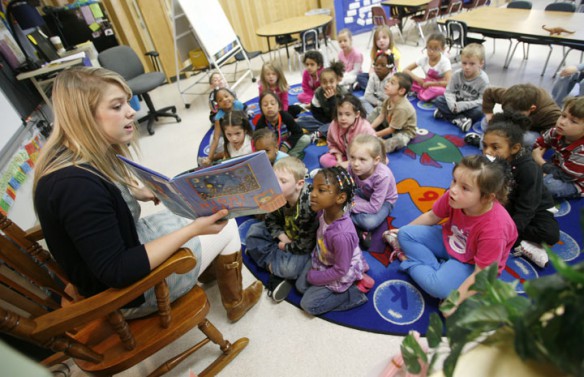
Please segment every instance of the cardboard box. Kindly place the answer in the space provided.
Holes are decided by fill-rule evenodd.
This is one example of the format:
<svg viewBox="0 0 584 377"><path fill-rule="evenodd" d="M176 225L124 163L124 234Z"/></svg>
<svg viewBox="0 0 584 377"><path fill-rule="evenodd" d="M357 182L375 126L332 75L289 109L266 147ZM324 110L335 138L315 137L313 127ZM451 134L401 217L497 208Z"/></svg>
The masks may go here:
<svg viewBox="0 0 584 377"><path fill-rule="evenodd" d="M189 51L189 56L193 69L204 69L208 67L209 63L204 53L201 49L195 49L197 50L193 50Z"/></svg>

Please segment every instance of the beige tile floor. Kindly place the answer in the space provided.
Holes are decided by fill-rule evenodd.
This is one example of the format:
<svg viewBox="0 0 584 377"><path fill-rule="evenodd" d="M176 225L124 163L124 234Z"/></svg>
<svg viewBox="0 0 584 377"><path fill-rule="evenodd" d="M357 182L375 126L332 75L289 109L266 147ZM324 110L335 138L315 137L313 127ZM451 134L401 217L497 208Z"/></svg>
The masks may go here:
<svg viewBox="0 0 584 377"><path fill-rule="evenodd" d="M207 290L212 307L209 318L223 333L226 338L232 340L245 336L250 339L249 347L221 372L221 376L295 377L300 376L376 376L399 349L402 337L370 333L339 326L305 314L287 302L276 304L264 294L255 308L235 325L227 322L217 289L214 283ZM153 102L159 107L175 104L183 121L177 124L169 120L163 120L155 127L156 135L149 136L141 126L141 162L150 167L171 176L194 166L200 141L209 128L207 101L207 95L192 95L187 97L191 106L187 110L182 102L175 84L169 84L153 92ZM489 40L485 44L487 51L487 72L493 85L506 86L521 82L529 82L550 89L553 83L551 76L561 58L561 48L556 47L545 76L540 78L540 72L547 53L548 47L532 46L529 60L522 60L519 50L509 68L505 71L502 67L508 43L499 39L496 44L496 52L493 54L493 42ZM198 330L193 330L177 341L170 347L161 351L145 362L121 374L128 377L146 375L167 358L201 339ZM205 367L218 350L208 344L205 348L189 358L167 376L189 376L189 370L200 371ZM416 32L411 23L405 27L406 44L398 44L402 57L402 68L414 60L422 53L422 46L415 46ZM257 85L247 80L235 89L241 100L246 101L258 95ZM354 36L354 43L367 57L369 33ZM285 70L288 83L295 84L301 82L301 70L291 71ZM261 58L255 58L252 63L253 72L258 76L261 65ZM249 284L253 277L244 267L244 283ZM574 65L580 57L578 53L572 53L568 62ZM154 213L158 208L146 205L142 214ZM207 85L199 85L194 89L206 93ZM73 367L75 376L84 376L82 372ZM338 53L330 49L330 55L333 59ZM369 67L370 61L366 56L365 68ZM234 66L228 66L225 71L231 72ZM544 2L534 6L543 8ZM264 53L264 59L269 60L268 55Z"/></svg>

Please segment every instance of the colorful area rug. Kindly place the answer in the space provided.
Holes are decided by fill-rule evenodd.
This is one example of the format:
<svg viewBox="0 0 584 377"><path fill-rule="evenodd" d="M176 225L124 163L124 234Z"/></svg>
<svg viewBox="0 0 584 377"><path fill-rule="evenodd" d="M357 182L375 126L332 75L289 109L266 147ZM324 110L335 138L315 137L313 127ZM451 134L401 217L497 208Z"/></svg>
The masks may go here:
<svg viewBox="0 0 584 377"><path fill-rule="evenodd" d="M418 116L418 135L407 148L388 155L389 165L396 179L399 197L388 221L394 227L402 227L430 208L433 203L449 186L453 166L462 156L481 153L476 147L465 145L462 132L456 127L447 122L433 119L434 105L411 99ZM399 262L388 263L389 254L378 236L378 241L373 242L368 252L364 253L371 268L368 274L376 281L375 285L368 295L369 302L362 306L348 311L328 313L320 317L325 320L356 329L385 334L404 335L412 329L424 334L427 328L430 314L438 311L438 300L427 295L403 272L399 271ZM561 228L560 242L552 247L553 251L572 264L583 260L582 249L582 232L579 219L583 204L583 199L557 202L559 211L556 216ZM524 258L510 256L501 278L506 281L519 280L518 291L522 293L524 281L555 273L551 266L541 269ZM304 161L310 171L318 168L318 158L327 151L326 146L311 145L306 150ZM265 284L270 275L246 256L243 261L253 274ZM238 219L241 238L244 244L249 226L258 220L247 218ZM198 156L206 156L211 134L211 129L202 141ZM294 289L286 300L294 305L299 306L301 295ZM297 94L302 90L296 84L289 91L290 103L295 103ZM247 101L248 107L259 113L258 98Z"/></svg>

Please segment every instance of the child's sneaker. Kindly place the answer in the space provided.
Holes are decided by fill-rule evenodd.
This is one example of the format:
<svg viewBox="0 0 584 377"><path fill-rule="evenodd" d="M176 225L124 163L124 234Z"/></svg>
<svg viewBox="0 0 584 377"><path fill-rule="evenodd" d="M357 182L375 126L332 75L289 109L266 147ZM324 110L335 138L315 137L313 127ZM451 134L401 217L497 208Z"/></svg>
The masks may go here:
<svg viewBox="0 0 584 377"><path fill-rule="evenodd" d="M392 232L388 230L384 232L382 236L384 240L388 243L392 251L389 258L389 262L392 263L396 259L403 261L407 259L404 253L399 244L397 237L397 233Z"/></svg>
<svg viewBox="0 0 584 377"><path fill-rule="evenodd" d="M464 138L464 142L469 145L476 147L480 147L481 138L479 134L474 132L469 132Z"/></svg>
<svg viewBox="0 0 584 377"><path fill-rule="evenodd" d="M463 118L459 118L452 120L452 123L459 127L462 131L466 133L468 131L469 131L472 125L472 121L471 119L466 117L461 117Z"/></svg>
<svg viewBox="0 0 584 377"><path fill-rule="evenodd" d="M316 144L320 138L324 137L323 136L321 132L317 130L311 133L310 136L311 143Z"/></svg>
<svg viewBox="0 0 584 377"><path fill-rule="evenodd" d="M356 283L356 287L362 292L364 293L368 293L375 283L374 279L370 277L370 276L364 273L363 278Z"/></svg>
<svg viewBox="0 0 584 377"><path fill-rule="evenodd" d="M441 113L439 109L436 109L433 114L433 117L436 119L444 119L444 117L442 113Z"/></svg>
<svg viewBox="0 0 584 377"><path fill-rule="evenodd" d="M287 280L276 276L271 274L266 287L268 297L270 297L277 303L283 301L288 295L292 288L292 284Z"/></svg>
<svg viewBox="0 0 584 377"><path fill-rule="evenodd" d="M538 244L524 240L520 242L520 245L515 248L514 256L523 256L531 261L541 268L543 268L549 263L549 258L544 248Z"/></svg>
<svg viewBox="0 0 584 377"><path fill-rule="evenodd" d="M372 236L371 232L363 231L359 229L358 228L357 232L359 240L359 245L362 250L369 250L369 249L371 245L371 236Z"/></svg>

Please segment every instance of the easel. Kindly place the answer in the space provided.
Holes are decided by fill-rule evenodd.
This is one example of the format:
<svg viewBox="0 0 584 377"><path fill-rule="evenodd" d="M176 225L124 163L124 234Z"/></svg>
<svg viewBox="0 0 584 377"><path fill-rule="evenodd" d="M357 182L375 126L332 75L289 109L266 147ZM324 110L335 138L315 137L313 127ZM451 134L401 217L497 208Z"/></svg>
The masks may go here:
<svg viewBox="0 0 584 377"><path fill-rule="evenodd" d="M235 34L220 5L217 0L206 0L205 9L199 9L198 12L203 12L211 19L217 19L216 28L226 35L229 41L219 52L211 52L209 47L215 45L210 41L206 41L203 33L197 33L197 29L194 25L193 21L198 15L184 11L183 4L193 0L173 0L172 13L174 42L175 44L175 62L177 75L176 78L177 87L186 108L190 108L190 104L185 99L185 95L200 95L204 93L189 92L195 85L200 84L202 80L208 77L210 70L216 70L221 76L225 82L228 82L223 71L222 67L239 53L243 55L247 64L247 68L242 76L233 83L230 87L234 89L249 75L254 82L255 80L249 59L239 40ZM201 49L204 53L209 63L208 68L193 71L199 71L207 73L185 87L181 87L181 73L188 70L182 68L183 64L179 55L179 45L177 41L188 34L192 34L198 42ZM189 31L177 32L177 19L185 17L189 24ZM178 14L177 9L179 9L183 12ZM238 72L234 72L234 77Z"/></svg>

